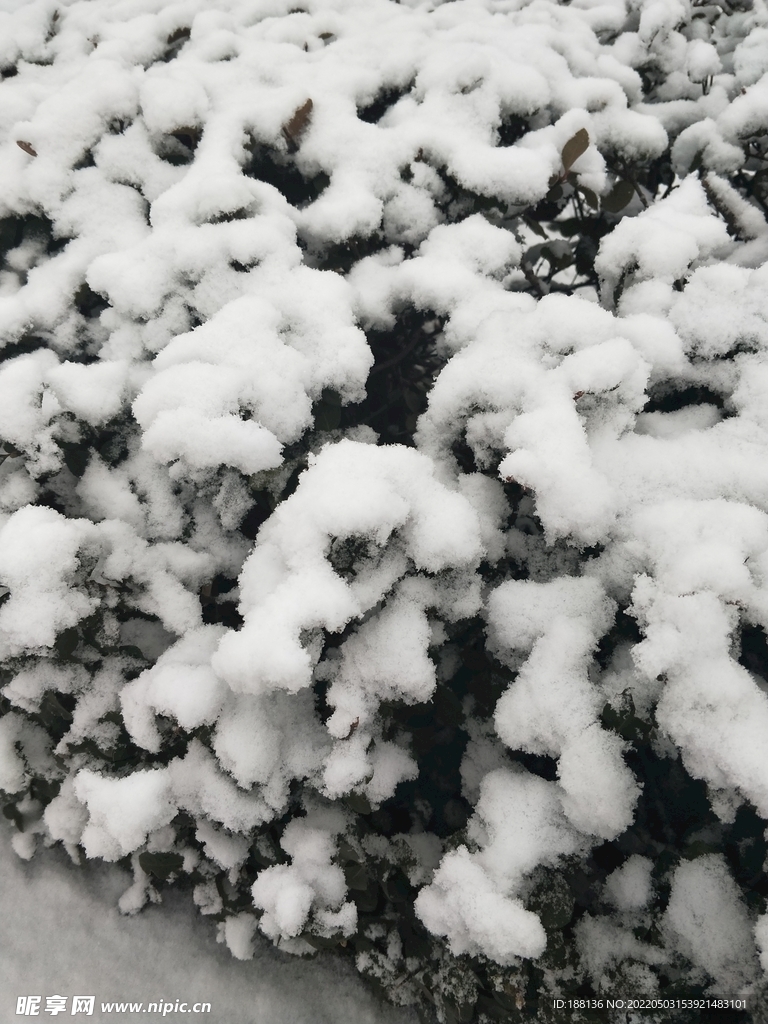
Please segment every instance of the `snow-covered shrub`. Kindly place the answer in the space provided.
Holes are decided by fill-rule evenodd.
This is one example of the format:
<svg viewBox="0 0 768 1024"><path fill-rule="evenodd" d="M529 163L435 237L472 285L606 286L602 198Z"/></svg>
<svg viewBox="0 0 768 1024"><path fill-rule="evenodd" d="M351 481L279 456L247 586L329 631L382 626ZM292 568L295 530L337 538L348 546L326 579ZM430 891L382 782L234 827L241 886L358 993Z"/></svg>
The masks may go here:
<svg viewBox="0 0 768 1024"><path fill-rule="evenodd" d="M335 948L389 998L445 1022L592 1019L554 1009L551 996L728 994L766 1005L768 742L768 8L764 0L704 4L681 0L177 0L6 0L0 7L0 459L0 787L18 855L31 858L37 841L132 868L121 910L134 913L170 884L186 885L236 957L250 958L257 931L294 955Z"/></svg>

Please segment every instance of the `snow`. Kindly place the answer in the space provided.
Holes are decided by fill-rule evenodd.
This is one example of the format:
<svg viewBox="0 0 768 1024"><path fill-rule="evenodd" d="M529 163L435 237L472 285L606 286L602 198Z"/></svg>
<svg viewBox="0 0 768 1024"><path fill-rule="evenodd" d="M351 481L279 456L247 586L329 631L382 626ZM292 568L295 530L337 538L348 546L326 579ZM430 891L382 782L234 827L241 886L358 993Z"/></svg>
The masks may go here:
<svg viewBox="0 0 768 1024"><path fill-rule="evenodd" d="M633 855L619 868L612 872L606 881L606 887L613 903L621 910L632 910L644 907L648 904L653 892L651 876L653 865L649 858Z"/></svg>
<svg viewBox="0 0 768 1024"><path fill-rule="evenodd" d="M713 813L728 825L746 800L768 818L768 699L764 683L738 661L740 629L768 626L767 222L743 182L759 183L768 100L765 0L694 12L686 1L362 0L223 0L48 2L11 3L0 9L0 224L10 246L0 277L0 600L0 652L8 668L0 733L0 784L31 821L12 846L26 860L41 841L109 863L131 855L134 878L119 904L130 915L157 898L140 853L174 853L209 872L193 897L203 915L223 908L212 866L236 876L258 829L302 811L280 827L283 857L248 880L253 907L228 914L220 935L238 961L253 956L264 936L297 954L309 951L303 933L323 939L354 934L358 918L338 856L355 804L377 808L420 772L409 738L386 719L391 707L428 704L456 670L452 630L475 619L509 682L484 723L469 721L461 791L473 806L468 828L449 845L413 834L380 844L385 856L412 843L417 915L453 951L509 965L545 954L546 928L526 903L535 873L619 838L634 821L642 787L627 763L629 742L602 720L629 700L654 726L654 744L705 783ZM768 926L748 913L723 857L712 853L674 865L661 955L630 933L655 896L648 858L634 854L604 881L611 921L586 916L577 933L588 968L598 980L621 955L649 968L679 953L721 988L753 983ZM437 367L410 445L388 443L367 424L325 430L320 410L361 404L374 367L372 332L394 331L405 310L421 313ZM571 251L564 237L533 243L530 213L564 187L604 203L618 180L632 196L622 213L608 211L594 264L600 288L538 283L530 260ZM201 603L223 577L243 626L205 624ZM642 637L597 657L620 612L633 619ZM101 755L123 738L119 721L144 760L123 770ZM653 164L670 182L657 196L630 179L632 166ZM519 752L557 761L549 782L514 763ZM257 499L267 511L253 541L238 529ZM197 847L179 838L172 823L180 811L193 820ZM27 788L62 782L45 808ZM502 144L517 117L528 126L521 139Z"/></svg>
<svg viewBox="0 0 768 1024"><path fill-rule="evenodd" d="M167 772L161 769L136 772L122 779L108 779L84 768L74 779L74 795L88 808L89 820L81 838L87 856L109 860L117 860L136 849L146 841L148 834L165 825L174 817L176 810L170 799Z"/></svg>
<svg viewBox="0 0 768 1024"><path fill-rule="evenodd" d="M512 962L516 956L537 957L546 949L546 935L538 917L521 904L517 891L525 875L538 863L553 863L560 856L578 851L579 836L569 825L562 813L556 787L526 772L514 772L501 768L486 775L481 785L480 797L469 830L470 838L482 846L474 855L463 845L445 855L430 885L421 890L415 904L417 914L432 932L448 936L452 952L457 955L483 952L502 964Z"/></svg>
<svg viewBox="0 0 768 1024"><path fill-rule="evenodd" d="M0 641L5 658L20 653L24 648L52 647L58 632L75 624L95 609L96 601L68 585L68 578L77 568L77 552L81 544L94 534L95 528L88 520L68 521L53 510L35 506L26 506L15 513L5 526L0 537L0 574L13 594L0 611ZM31 551L25 540L34 534L34 547Z"/></svg>
<svg viewBox="0 0 768 1024"><path fill-rule="evenodd" d="M215 939L215 927L195 913L187 896L170 894L163 905L131 919L118 915L116 901L126 884L126 873L117 867L91 864L85 872L51 850L24 864L10 850L6 828L2 830L0 897L2 903L0 981L5 1016L13 1015L17 996L31 994L92 994L97 996L93 1022L146 1020L146 1013L100 1013L100 1002L207 1001L213 1006L204 1019L212 1024L227 1024L234 1020L247 1024L404 1024L416 1018L405 1010L382 1006L364 989L353 969L321 954L312 962L274 952L264 938L253 941L253 958L246 962L236 959ZM235 926L229 925L228 943L235 944Z"/></svg>
<svg viewBox="0 0 768 1024"><path fill-rule="evenodd" d="M557 757L565 814L581 830L611 839L630 824L639 789L622 760L622 746L618 737L603 730L596 719L602 707L601 694L588 678L589 657L612 615L611 603L595 580L564 577L546 584L511 580L494 590L488 610L494 645L501 655L509 648L530 652L515 681L497 703L494 718L497 733L509 747Z"/></svg>
<svg viewBox="0 0 768 1024"><path fill-rule="evenodd" d="M347 823L343 813L318 808L310 811L306 818L291 822L286 828L280 844L292 859L292 864L269 867L261 873L252 887L253 904L265 912L259 924L262 933L275 940L296 938L304 928L311 912L320 928L319 934L328 936L339 931L347 937L357 928L357 909L354 903L346 900L346 885L343 870L331 862L336 848L336 839Z"/></svg>
<svg viewBox="0 0 768 1024"><path fill-rule="evenodd" d="M670 899L665 918L665 925L673 934L677 947L711 975L723 989L752 979L757 966L752 932L749 920L735 884L722 857L718 855L709 855L680 865L674 874Z"/></svg>
<svg viewBox="0 0 768 1024"><path fill-rule="evenodd" d="M294 693L310 684L314 658L300 643L300 631L320 627L335 631L374 606L405 572L409 556L417 567L434 573L451 568L463 569L478 562L482 552L477 513L463 496L440 484L427 457L401 446L378 447L345 440L326 448L313 459L296 492L280 506L260 534L259 543L244 565L240 581L244 628L223 638L212 661L213 667L236 690L256 693L281 688ZM371 570L349 584L334 572L325 555L332 535L343 540L360 536L382 551L373 557Z"/></svg>
<svg viewBox="0 0 768 1024"><path fill-rule="evenodd" d="M226 698L226 690L210 669L210 657L223 633L223 628L214 626L202 626L195 630L191 630L161 655L152 667L122 688L120 698L125 724L134 739L147 749L155 751L160 749L161 739L154 722L154 714L171 715L186 728L193 729L204 724L214 724Z"/></svg>

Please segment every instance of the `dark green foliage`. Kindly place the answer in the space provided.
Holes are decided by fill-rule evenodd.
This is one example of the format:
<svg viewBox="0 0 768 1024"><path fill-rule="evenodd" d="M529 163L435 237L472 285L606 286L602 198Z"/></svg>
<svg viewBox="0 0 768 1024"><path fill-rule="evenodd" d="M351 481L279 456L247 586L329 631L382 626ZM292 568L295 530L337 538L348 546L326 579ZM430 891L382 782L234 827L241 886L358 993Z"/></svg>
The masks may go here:
<svg viewBox="0 0 768 1024"><path fill-rule="evenodd" d="M410 92L412 84L410 83L402 88L390 88L383 90L371 101L365 105L358 107L358 116L361 120L371 124L377 124L387 112L392 107L404 96Z"/></svg>
<svg viewBox="0 0 768 1024"><path fill-rule="evenodd" d="M242 617L238 610L236 601L228 597L236 586L236 581L220 574L202 588L199 595L203 613L203 621L210 624L220 623L231 629L239 628L242 624Z"/></svg>
<svg viewBox="0 0 768 1024"><path fill-rule="evenodd" d="M466 797L460 770L473 723L491 726L495 705L516 675L488 649L484 621L478 619L447 625L448 641L458 655L455 671L444 673L429 703L382 706L383 738L399 740L416 757L420 773L375 809L361 793L350 792L341 800L352 822L335 855L359 914L353 936L302 934L310 947L353 959L376 992L414 1005L424 1021L458 1024L543 1022L553 1024L608 1020L604 1014L552 1008L555 994L591 999L604 994L578 957L577 936L580 922L609 913L604 881L634 853L653 859L657 900L634 938L661 949L661 917L669 899L671 873L679 863L712 853L723 854L752 914L765 912L768 900L766 823L751 806L743 805L729 825L714 815L704 784L690 775L680 759L661 755L656 720L637 708L628 691L604 704L600 722L626 744L626 760L642 788L633 823L621 836L531 875L524 903L539 916L547 934L548 946L541 959L500 966L481 957L454 956L444 941L428 933L412 907L420 886L411 882L406 862L367 853L364 839L390 840L426 831L436 835L447 850L467 842L473 807ZM601 241L621 220L669 194L677 186L669 148L657 158L629 162L616 152L603 151L609 181L601 196L583 182L573 167L594 143L583 128L562 146L562 166L539 201L527 207L470 191L433 154L421 151L400 172L405 182L427 166L444 186L437 203L442 222L452 225L478 213L519 239L523 261L504 285L533 295L595 293L602 286L594 266ZM419 417L427 408L431 384L448 357L440 342L446 322L432 310L403 304L386 330L363 325L374 360L362 402L346 405L334 389L315 395L308 436L285 448L285 476L246 481L251 502L236 529L251 543L278 506L294 493L312 447L351 428L369 426L383 442L413 446ZM30 772L23 791L3 795L2 815L20 831L56 797L63 775L52 752L57 745L91 769L113 777L182 757L192 739L212 748L212 727L186 731L172 720L160 718L161 753L153 754L132 743L117 706L101 716L101 737L67 741L80 694L49 689L33 710L12 709L48 737L51 768L47 775ZM223 907L214 919L254 909L249 890L260 870L290 861L280 843L286 824L304 813L302 796L315 794L309 782L295 782L282 817L253 831L249 856L234 880L206 859L192 820L180 814L172 824L178 840L195 849L209 873L184 871L184 857L176 850L140 852L139 863L155 885L192 885L213 877ZM330 170L301 161L302 138L312 129L313 103L309 97L295 109L274 145L254 137L246 139L241 158L244 174L275 188L298 210L313 204L330 184ZM63 471L43 480L38 504L66 512L68 495L96 455L112 467L122 464L138 435L127 417L95 429L71 417L58 441ZM109 640L95 618L61 631L50 654L52 663L98 672L108 658L122 658L130 680L151 663L138 647ZM395 243L382 225L367 234L331 245L299 232L306 265L342 275ZM44 216L30 214L0 220L0 259L27 242L50 257L67 245ZM242 624L235 579L218 573L198 590L203 622L238 629ZM706 403L729 413L724 395L672 379L652 386L644 412L668 412ZM744 140L746 164L728 179L740 194L768 212L768 171L764 141ZM532 495L512 479L505 481L506 525L536 542L549 557L560 549L546 546ZM193 163L203 127L191 124L151 140L157 156L176 167ZM643 633L628 608L621 608L595 652L595 669L604 670L620 645L640 643ZM739 662L762 681L768 681L768 641L758 625L742 625ZM351 579L361 559L376 556L367 540L331 540L327 557L341 578ZM360 120L375 127L414 87L409 82L384 88L357 108ZM516 146L547 112L504 113L494 131L498 147ZM661 994L695 995L690 964L679 957L654 972ZM108 303L84 281L71 298L85 331L96 326ZM508 762L552 782L558 778L558 760L545 754L509 749ZM525 560L505 557L480 569L485 584L535 577ZM497 477L498 463L480 467L462 434L452 450L461 471ZM1 350L0 359L10 359L54 344L31 332ZM181 26L168 37L158 60L173 61L190 38L190 29ZM640 69L645 102L653 103L665 76L651 65ZM606 301L615 308L636 269L629 264ZM253 211L246 206L213 215L210 224L249 219ZM327 682L317 681L313 691L320 718L328 719ZM631 963L615 969L608 981L618 989L631 986ZM578 552L574 573L600 554L598 548ZM347 638L351 628L324 638L326 652ZM668 1018L702 1023L715 1018L703 1012ZM86 344L66 358L86 362L93 358ZM0 459L22 458L26 454L5 443ZM418 254L415 244L397 242L406 261ZM697 154L688 173L704 176L702 154ZM719 1014L719 1024L749 1019L741 1014ZM189 308L189 327L198 326L204 314ZM116 119L107 130L119 134L128 125ZM710 189L709 199L719 216L726 216ZM5 666L3 683L22 666ZM246 274L251 267L233 261L234 269ZM76 167L93 162L89 151ZM739 226L727 221L734 238Z"/></svg>
<svg viewBox="0 0 768 1024"><path fill-rule="evenodd" d="M617 213L625 208L632 199L635 192L633 185L630 182L619 180L615 184L609 193L602 199L602 208L608 212L613 213Z"/></svg>
<svg viewBox="0 0 768 1024"><path fill-rule="evenodd" d="M280 191L291 205L301 208L314 200L327 187L330 178L320 171L311 178L307 178L299 171L290 155L274 150L255 140L251 140L247 146L245 155L244 174L272 185Z"/></svg>
<svg viewBox="0 0 768 1024"><path fill-rule="evenodd" d="M342 407L337 425L344 427L363 423L382 435L382 442L413 445L413 435L418 417L426 408L428 391L434 376L445 360L436 351L435 342L442 328L441 321L428 311L405 309L399 315L396 327L390 331L368 331L368 338L375 360L367 382L365 399L359 405Z"/></svg>
<svg viewBox="0 0 768 1024"><path fill-rule="evenodd" d="M160 880L164 881L173 873L180 871L183 865L183 857L179 854L171 852L165 852L155 853L145 852L139 855L140 866L146 873Z"/></svg>

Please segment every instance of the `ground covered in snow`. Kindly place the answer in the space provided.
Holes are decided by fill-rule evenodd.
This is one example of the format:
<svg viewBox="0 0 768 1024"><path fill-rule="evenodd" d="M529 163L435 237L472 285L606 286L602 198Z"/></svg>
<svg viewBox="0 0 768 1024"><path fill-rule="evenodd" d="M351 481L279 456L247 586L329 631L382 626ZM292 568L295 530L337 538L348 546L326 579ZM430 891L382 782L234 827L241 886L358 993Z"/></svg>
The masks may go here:
<svg viewBox="0 0 768 1024"><path fill-rule="evenodd" d="M211 1002L211 1012L194 1018L214 1024L412 1024L414 1017L409 1012L379 1005L351 970L326 956L311 962L276 954L266 941L259 944L254 961L238 962L215 939L215 928L198 916L188 897L171 894L165 905L131 920L119 915L115 902L128 883L125 873L114 867L94 865L80 871L52 850L27 864L19 860L9 846L7 828L0 829L0 1008L3 1021L14 1019L17 996L36 994L43 997L40 1018L54 1020L43 1012L45 995L68 995L67 1020L73 995L96 995L93 1022L144 1022L162 1019L162 1015L126 1012L100 1013L101 1002ZM165 1020L189 1020L188 1016L168 1012Z"/></svg>

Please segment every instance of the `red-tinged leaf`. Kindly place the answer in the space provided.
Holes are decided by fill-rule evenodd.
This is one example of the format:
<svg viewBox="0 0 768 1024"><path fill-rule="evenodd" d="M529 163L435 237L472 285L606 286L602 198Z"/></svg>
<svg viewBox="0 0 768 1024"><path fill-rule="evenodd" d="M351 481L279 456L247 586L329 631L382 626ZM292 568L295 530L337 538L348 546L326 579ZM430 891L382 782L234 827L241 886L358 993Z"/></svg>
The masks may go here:
<svg viewBox="0 0 768 1024"><path fill-rule="evenodd" d="M614 213L618 212L628 205L634 194L634 188L630 182L621 180L616 182L609 194L603 198L602 203L603 209L609 212Z"/></svg>
<svg viewBox="0 0 768 1024"><path fill-rule="evenodd" d="M33 157L37 156L37 153L30 143L21 140L17 140L17 144L19 148L29 155Z"/></svg>
<svg viewBox="0 0 768 1024"><path fill-rule="evenodd" d="M307 128L311 118L313 107L313 102L310 97L303 105L298 108L282 129L283 134L289 143L297 146L300 138Z"/></svg>
<svg viewBox="0 0 768 1024"><path fill-rule="evenodd" d="M562 152L562 160L565 171L569 171L574 162L587 150L590 142L588 133L586 129L580 129L564 146Z"/></svg>

